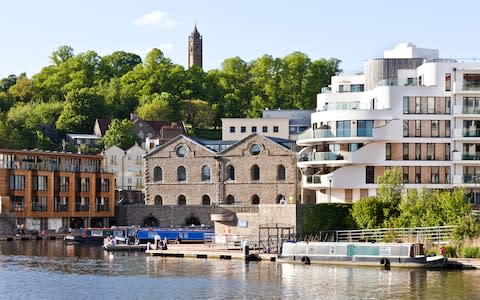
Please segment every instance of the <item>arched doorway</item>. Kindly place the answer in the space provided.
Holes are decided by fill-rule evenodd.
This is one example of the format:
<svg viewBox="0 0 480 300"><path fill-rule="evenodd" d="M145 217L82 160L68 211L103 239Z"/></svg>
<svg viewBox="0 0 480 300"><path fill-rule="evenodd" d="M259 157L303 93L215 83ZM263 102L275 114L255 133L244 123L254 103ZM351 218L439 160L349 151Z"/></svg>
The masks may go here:
<svg viewBox="0 0 480 300"><path fill-rule="evenodd" d="M227 196L226 199L226 204L231 205L235 203L235 199L231 194Z"/></svg>
<svg viewBox="0 0 480 300"><path fill-rule="evenodd" d="M183 195L179 195L177 198L177 205L181 206L185 206L186 204L186 197Z"/></svg>
<svg viewBox="0 0 480 300"><path fill-rule="evenodd" d="M145 217L143 221L143 225L141 226L148 227L155 227L159 226L159 222L157 218L155 217L150 213L151 214L146 217Z"/></svg>
<svg viewBox="0 0 480 300"><path fill-rule="evenodd" d="M192 213L192 214L188 215L190 216L186 218L185 223L187 226L196 225L201 225L201 223L199 219Z"/></svg>
<svg viewBox="0 0 480 300"><path fill-rule="evenodd" d="M160 195L156 195L154 198L154 205L163 205L163 200L161 196Z"/></svg>
<svg viewBox="0 0 480 300"><path fill-rule="evenodd" d="M202 205L210 205L211 201L210 202L210 197L207 195L203 195L202 198Z"/></svg>

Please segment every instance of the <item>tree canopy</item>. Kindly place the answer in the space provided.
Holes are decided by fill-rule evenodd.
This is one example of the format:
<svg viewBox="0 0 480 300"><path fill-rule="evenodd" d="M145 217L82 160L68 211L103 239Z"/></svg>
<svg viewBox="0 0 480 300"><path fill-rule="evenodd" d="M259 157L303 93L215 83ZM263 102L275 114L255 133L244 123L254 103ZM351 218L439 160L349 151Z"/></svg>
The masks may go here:
<svg viewBox="0 0 480 300"><path fill-rule="evenodd" d="M303 53L294 52L282 58L275 58L266 54L249 62L238 57L226 58L219 69L214 69L207 72L196 66L188 69L173 63L160 49L152 49L143 60L136 54L118 51L102 56L91 50L76 54L71 46L63 45L50 55L51 63L29 78L24 74L12 75L0 80L0 116L8 116L10 110L20 110L20 104L43 103L61 103L61 113L38 118L35 130L24 123L26 119L12 112L10 118L0 119L0 142L13 148L29 146L41 149L58 145L52 134L41 133L38 128L50 127L49 131L61 134L70 133L92 133L95 118L114 119L125 119L135 112L143 119L172 121L183 119L188 125L202 129L220 128L222 117L260 117L264 109L315 109L317 92L330 83L330 78L342 70L338 67L341 61L335 58L313 60Z"/></svg>

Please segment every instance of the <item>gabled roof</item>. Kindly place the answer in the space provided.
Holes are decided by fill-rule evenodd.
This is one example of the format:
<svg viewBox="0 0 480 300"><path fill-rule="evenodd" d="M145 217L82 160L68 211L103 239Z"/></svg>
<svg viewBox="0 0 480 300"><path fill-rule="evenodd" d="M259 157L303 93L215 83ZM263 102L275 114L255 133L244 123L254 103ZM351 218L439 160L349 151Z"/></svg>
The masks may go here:
<svg viewBox="0 0 480 300"><path fill-rule="evenodd" d="M259 137L259 138L264 140L267 142L272 144L276 146L281 146L285 150L292 153L292 154L295 153L283 144L288 143L293 143L292 141L284 139L278 138L274 138L255 133L253 133L233 144L228 148L222 151L221 154L225 154L232 150L233 149L243 144L247 141L255 137Z"/></svg>
<svg viewBox="0 0 480 300"><path fill-rule="evenodd" d="M133 122L133 124L135 124L139 122L144 122L146 123L156 131L159 132L165 127L172 127L172 125L176 126L180 128L184 131L184 125L182 121L151 121L147 120L135 119Z"/></svg>
<svg viewBox="0 0 480 300"><path fill-rule="evenodd" d="M96 119L96 123L97 123L100 130L101 135L103 136L108 129L109 125L110 125L111 121L110 119Z"/></svg>
<svg viewBox="0 0 480 300"><path fill-rule="evenodd" d="M168 146L174 143L176 143L180 140L186 140L201 147L210 152L215 153L215 151L212 151L210 148L206 147L200 143L182 134L181 134L166 142L162 144L144 156L146 158L147 158L158 152L162 150Z"/></svg>

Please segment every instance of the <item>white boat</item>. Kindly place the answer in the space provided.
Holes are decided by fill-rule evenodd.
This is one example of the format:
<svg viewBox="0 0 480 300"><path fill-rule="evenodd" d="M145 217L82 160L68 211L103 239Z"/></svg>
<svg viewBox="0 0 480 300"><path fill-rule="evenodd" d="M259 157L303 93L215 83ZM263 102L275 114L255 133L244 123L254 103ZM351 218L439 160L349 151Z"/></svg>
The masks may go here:
<svg viewBox="0 0 480 300"><path fill-rule="evenodd" d="M276 260L279 262L290 262L308 264L312 264L316 263L321 264L356 266L373 266L388 269L392 267L415 268L441 268L446 265L447 260L444 256L440 256L427 257L424 252L423 244L419 243L377 243L365 242L361 243L347 242L284 242L281 253Z"/></svg>

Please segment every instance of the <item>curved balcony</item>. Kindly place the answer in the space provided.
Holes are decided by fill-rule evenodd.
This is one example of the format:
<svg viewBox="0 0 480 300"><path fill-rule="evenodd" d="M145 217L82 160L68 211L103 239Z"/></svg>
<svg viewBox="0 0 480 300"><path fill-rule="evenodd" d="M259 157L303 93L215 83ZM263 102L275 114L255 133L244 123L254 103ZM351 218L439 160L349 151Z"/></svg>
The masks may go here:
<svg viewBox="0 0 480 300"><path fill-rule="evenodd" d="M332 141L337 141L341 140L350 141L369 141L373 140L373 133L374 129L358 129L354 131L348 129L340 130L333 132L332 129L312 129L310 128L299 134L297 140L297 144L305 146L312 144L318 143L320 139L321 142Z"/></svg>
<svg viewBox="0 0 480 300"><path fill-rule="evenodd" d="M297 164L300 168L303 165L309 165L318 163L332 165L343 165L349 163L348 158L343 155L344 154L339 154L331 152L310 152L306 153L301 153L297 155ZM349 153L344 153L347 155Z"/></svg>

